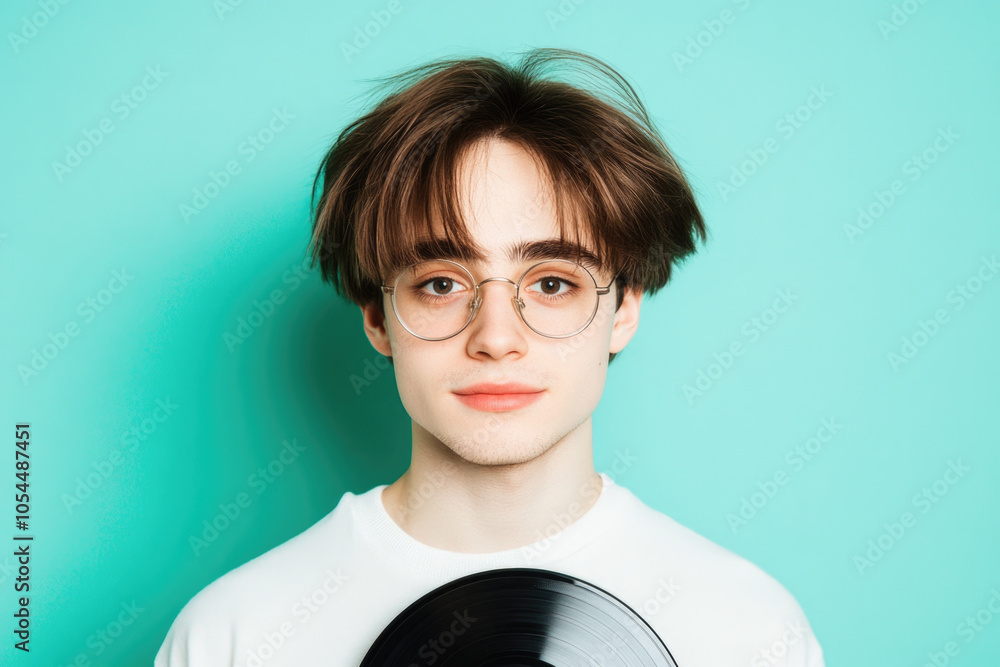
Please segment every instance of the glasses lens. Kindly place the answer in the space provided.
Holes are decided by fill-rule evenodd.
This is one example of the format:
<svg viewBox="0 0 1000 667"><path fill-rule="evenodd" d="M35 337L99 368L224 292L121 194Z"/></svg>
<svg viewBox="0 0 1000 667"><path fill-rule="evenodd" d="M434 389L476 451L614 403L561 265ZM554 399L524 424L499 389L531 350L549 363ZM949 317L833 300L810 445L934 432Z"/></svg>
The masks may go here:
<svg viewBox="0 0 1000 667"><path fill-rule="evenodd" d="M574 334L588 324L596 311L598 300L595 281L592 275L580 265L570 261L552 260L532 268L522 279L520 297L523 303L522 316L530 327L543 335L556 337Z"/></svg>
<svg viewBox="0 0 1000 667"><path fill-rule="evenodd" d="M412 333L425 338L445 338L454 334L463 328L469 319L475 289L473 280L467 271L457 264L443 260L423 262L408 268L398 278L394 294L396 310L401 321Z"/></svg>
<svg viewBox="0 0 1000 667"><path fill-rule="evenodd" d="M398 278L394 295L396 311L400 321L413 333L426 339L445 339L457 333L469 322L475 293L474 279L461 265L445 260L435 260L421 263L408 268ZM581 330L592 320L598 305L598 296L593 276L579 264L563 260L550 260L531 268L521 281L520 298L523 305L521 312L526 324L540 334L553 337L569 336Z"/></svg>

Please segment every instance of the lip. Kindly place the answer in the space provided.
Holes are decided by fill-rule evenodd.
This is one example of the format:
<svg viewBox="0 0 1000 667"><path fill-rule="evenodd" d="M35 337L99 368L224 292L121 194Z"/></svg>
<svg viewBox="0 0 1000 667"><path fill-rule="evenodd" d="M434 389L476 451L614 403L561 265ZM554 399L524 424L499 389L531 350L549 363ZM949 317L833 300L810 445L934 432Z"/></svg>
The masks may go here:
<svg viewBox="0 0 1000 667"><path fill-rule="evenodd" d="M502 412L520 409L528 406L540 398L545 390L517 383L480 383L453 392L464 405L480 411L491 412Z"/></svg>
<svg viewBox="0 0 1000 667"><path fill-rule="evenodd" d="M532 393L520 393L498 394L487 393L473 394L456 394L457 398L465 405L476 410L487 412L503 412L515 410L526 407L540 398L543 392L534 392Z"/></svg>
<svg viewBox="0 0 1000 667"><path fill-rule="evenodd" d="M545 390L518 383L510 382L506 383L478 383L453 392L460 395L491 394L531 394L538 393Z"/></svg>

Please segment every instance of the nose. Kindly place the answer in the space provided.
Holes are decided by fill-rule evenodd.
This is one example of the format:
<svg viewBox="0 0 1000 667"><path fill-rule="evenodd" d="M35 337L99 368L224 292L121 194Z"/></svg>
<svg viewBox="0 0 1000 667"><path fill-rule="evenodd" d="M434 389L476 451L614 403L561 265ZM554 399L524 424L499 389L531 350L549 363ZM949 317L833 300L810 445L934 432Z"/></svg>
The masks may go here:
<svg viewBox="0 0 1000 667"><path fill-rule="evenodd" d="M498 282L506 283L512 287L516 288L517 284L512 281L508 278L488 278L479 284L479 297L472 305L472 318L474 322L486 300L486 294L487 290L482 287L487 283L495 281ZM520 322L521 316L521 312L518 306L518 298L512 293L510 299L510 304L514 309L514 314Z"/></svg>
<svg viewBox="0 0 1000 667"><path fill-rule="evenodd" d="M509 288L516 288L516 284L505 278L489 278L480 283L478 299L473 304L473 318L469 325L470 333L468 344L470 354L475 356L480 352L492 357L499 358L511 352L525 353L527 328L521 319L517 299L513 291L509 289L509 297L506 301L515 312L510 313L504 304L505 291L500 284L491 286L486 284L492 281L506 283ZM498 293L488 297L490 291Z"/></svg>

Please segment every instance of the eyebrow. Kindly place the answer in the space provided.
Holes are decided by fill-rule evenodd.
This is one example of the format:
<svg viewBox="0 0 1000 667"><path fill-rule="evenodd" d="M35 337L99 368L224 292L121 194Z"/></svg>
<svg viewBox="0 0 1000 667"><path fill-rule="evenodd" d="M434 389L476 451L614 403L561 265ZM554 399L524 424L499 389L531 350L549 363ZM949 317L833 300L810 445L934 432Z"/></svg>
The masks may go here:
<svg viewBox="0 0 1000 667"><path fill-rule="evenodd" d="M586 248L573 241L553 239L534 241L524 241L510 245L506 249L506 256L509 261L519 263L557 258L568 259L577 259L589 268L598 269L601 265L596 255ZM482 262L486 260L485 256L471 248L461 247L446 238L418 241L414 247L420 261L439 259L447 259L455 261Z"/></svg>

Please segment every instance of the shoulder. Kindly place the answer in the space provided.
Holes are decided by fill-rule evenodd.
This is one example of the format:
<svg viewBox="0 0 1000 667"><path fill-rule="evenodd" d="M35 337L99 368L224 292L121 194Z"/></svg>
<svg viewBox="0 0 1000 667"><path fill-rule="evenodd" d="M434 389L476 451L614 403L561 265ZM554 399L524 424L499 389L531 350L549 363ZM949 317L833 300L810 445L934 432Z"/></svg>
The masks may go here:
<svg viewBox="0 0 1000 667"><path fill-rule="evenodd" d="M620 523L639 539L635 567L651 569L661 575L655 599L664 601L646 607L657 609L661 627L683 628L700 655L705 651L716 652L718 659L747 661L752 665L794 665L798 667L822 667L822 652L800 604L787 588L758 565L698 533L645 503L626 489L627 496Z"/></svg>
<svg viewBox="0 0 1000 667"><path fill-rule="evenodd" d="M240 637L257 628L267 628L276 619L280 619L303 586L315 586L311 578L331 570L329 563L336 561L337 545L348 544L343 533L350 530L349 514L352 508L353 493L345 493L334 510L300 533L243 564L221 575L199 591L184 605L171 625L155 659L156 667L199 667L218 664L231 664L233 647L240 644Z"/></svg>
<svg viewBox="0 0 1000 667"><path fill-rule="evenodd" d="M638 535L636 539L643 541L642 553L651 555L686 579L699 596L722 597L730 600L743 599L756 600L758 604L779 611L788 611L798 606L793 596L773 577L756 564L698 533L667 515L651 507L626 490L630 498L624 506L622 525Z"/></svg>

